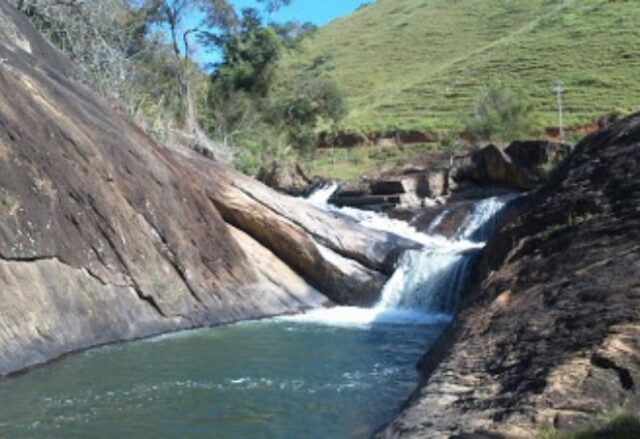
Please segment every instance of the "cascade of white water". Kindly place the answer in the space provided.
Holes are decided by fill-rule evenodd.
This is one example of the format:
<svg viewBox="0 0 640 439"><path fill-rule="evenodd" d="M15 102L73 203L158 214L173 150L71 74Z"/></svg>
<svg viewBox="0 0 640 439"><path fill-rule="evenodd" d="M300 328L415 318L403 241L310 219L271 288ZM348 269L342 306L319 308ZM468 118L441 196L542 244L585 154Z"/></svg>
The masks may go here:
<svg viewBox="0 0 640 439"><path fill-rule="evenodd" d="M383 214L349 208L339 209L326 204L337 187L331 186L318 191L309 198L309 202L332 213L348 217L366 227L396 234L423 244L424 248L405 252L399 261L396 270L383 289L380 300L373 308L341 307L316 311L290 319L333 325L366 325L374 323L389 323L398 324L421 323L426 324L450 320L461 299L469 277L473 261L495 228L499 214L505 205L513 197L496 197L477 202L452 239L432 233L447 214L446 210L434 220L427 233L420 232L405 222L391 219Z"/></svg>
<svg viewBox="0 0 640 439"><path fill-rule="evenodd" d="M508 200L504 198L489 198L476 203L462 225L452 239L441 238L432 241L433 245L420 250L408 251L402 257L395 272L386 285L382 293L382 297L376 307L382 311L388 309L411 309L429 313L453 314L457 308L468 279L473 260L484 246L497 222L497 217Z"/></svg>
<svg viewBox="0 0 640 439"><path fill-rule="evenodd" d="M326 208L328 205L328 201L338 188L338 184L334 182L328 184L321 187L312 193L306 200L311 204L321 208Z"/></svg>

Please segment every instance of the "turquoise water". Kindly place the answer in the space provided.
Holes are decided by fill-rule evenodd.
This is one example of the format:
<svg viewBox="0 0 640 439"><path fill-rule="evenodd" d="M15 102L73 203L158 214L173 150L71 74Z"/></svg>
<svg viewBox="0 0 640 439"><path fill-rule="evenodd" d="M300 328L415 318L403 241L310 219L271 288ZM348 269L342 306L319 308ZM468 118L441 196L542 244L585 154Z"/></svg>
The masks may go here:
<svg viewBox="0 0 640 439"><path fill-rule="evenodd" d="M337 326L289 321L264 321L185 333L144 341L96 349L72 356L20 376L0 381L0 437L129 438L366 438L391 419L417 384L416 362L443 329L442 324Z"/></svg>

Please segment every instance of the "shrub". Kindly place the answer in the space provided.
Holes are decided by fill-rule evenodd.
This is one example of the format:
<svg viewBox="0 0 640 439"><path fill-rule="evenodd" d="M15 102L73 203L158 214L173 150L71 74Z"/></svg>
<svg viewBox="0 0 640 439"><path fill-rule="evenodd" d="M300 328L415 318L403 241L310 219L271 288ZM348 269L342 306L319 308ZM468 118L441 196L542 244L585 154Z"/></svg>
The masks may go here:
<svg viewBox="0 0 640 439"><path fill-rule="evenodd" d="M490 141L502 141L509 142L528 135L532 126L531 115L531 108L519 94L505 87L499 83L494 83L480 94L476 100L473 114L467 125L467 131L475 140Z"/></svg>

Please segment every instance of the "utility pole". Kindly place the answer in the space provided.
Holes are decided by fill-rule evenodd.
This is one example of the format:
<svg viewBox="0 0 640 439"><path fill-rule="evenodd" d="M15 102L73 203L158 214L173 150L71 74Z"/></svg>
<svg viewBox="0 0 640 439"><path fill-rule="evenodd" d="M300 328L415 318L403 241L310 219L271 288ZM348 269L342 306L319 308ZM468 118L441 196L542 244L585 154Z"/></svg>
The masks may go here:
<svg viewBox="0 0 640 439"><path fill-rule="evenodd" d="M561 83L557 83L554 89L557 95L557 100L559 119L559 128L560 142L563 143L565 135L564 129L563 110L563 96L562 96L565 91L565 89Z"/></svg>

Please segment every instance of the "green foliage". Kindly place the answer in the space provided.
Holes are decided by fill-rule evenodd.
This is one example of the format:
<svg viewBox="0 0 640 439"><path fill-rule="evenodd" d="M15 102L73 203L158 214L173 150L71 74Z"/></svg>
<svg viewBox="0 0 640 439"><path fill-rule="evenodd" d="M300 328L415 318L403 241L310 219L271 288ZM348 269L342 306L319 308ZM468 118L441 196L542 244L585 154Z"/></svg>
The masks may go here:
<svg viewBox="0 0 640 439"><path fill-rule="evenodd" d="M441 146L442 150L446 152L450 155L454 155L458 153L463 148L463 144L462 140L459 135L449 133L441 140Z"/></svg>
<svg viewBox="0 0 640 439"><path fill-rule="evenodd" d="M145 13L145 18L148 23L156 24L168 28L174 54L179 57L190 58L190 37L195 36L202 37L209 34L215 29L226 29L234 25L236 18L236 14L229 0L142 0L137 7ZM202 17L199 22L193 23L187 18Z"/></svg>
<svg viewBox="0 0 640 439"><path fill-rule="evenodd" d="M358 177L368 172L381 169L386 166L402 165L412 158L416 156L438 150L437 146L429 144L412 145L402 148L383 146L373 146L346 148L322 148L316 150L306 157L305 164L309 174L340 180L346 180Z"/></svg>
<svg viewBox="0 0 640 439"><path fill-rule="evenodd" d="M474 105L473 115L467 125L466 130L475 140L490 141L501 141L508 142L528 137L532 127L531 115L531 107L525 103L522 97L499 83L494 83L479 95Z"/></svg>
<svg viewBox="0 0 640 439"><path fill-rule="evenodd" d="M98 2L37 0L12 0L45 36L73 60L84 70L98 92L123 108L130 118L159 140L166 141L172 129L183 126L187 117L188 83L196 92L201 92L204 76L177 46L177 37L182 37L187 44L190 33L195 32L195 28L184 29L181 21L187 12L194 9L207 12L207 19L224 9L229 14L228 4L222 0L210 1L181 0L175 2L148 0L133 2L126 0L102 0ZM169 28L175 44L167 44L165 35L155 25L168 23L167 19L171 21ZM201 99L201 94L194 97L197 102Z"/></svg>
<svg viewBox="0 0 640 439"><path fill-rule="evenodd" d="M276 66L280 55L291 42L287 33L272 27L264 27L256 10L244 9L239 25L220 35L210 36L209 43L218 45L224 58L212 75L207 102L209 121L207 126L210 133L224 143L234 145L240 150L239 167L249 173L254 173L275 157L284 161L284 155L292 156L307 153L315 147L318 127L322 124L335 125L346 113L344 100L335 83L327 77L308 69L297 75L285 84L278 80Z"/></svg>
<svg viewBox="0 0 640 439"><path fill-rule="evenodd" d="M264 112L268 96L274 82L275 65L281 50L281 46L276 34L271 28L263 27L257 11L253 9L244 9L242 15L242 19L236 27L228 29L221 35L210 35L207 43L216 45L221 51L223 59L211 76L208 92L206 113L208 117L205 125L210 133L226 145L242 145L240 157L241 163L240 167L246 170L257 168L252 162L261 156L256 152L267 139L274 139L270 134L259 141L254 140L256 132L265 134Z"/></svg>
<svg viewBox="0 0 640 439"><path fill-rule="evenodd" d="M601 416L590 426L585 429L575 432L559 432L554 429L550 429L543 431L538 435L539 439L628 439L640 437L640 422L637 417L623 410L617 410L611 413Z"/></svg>
<svg viewBox="0 0 640 439"><path fill-rule="evenodd" d="M286 95L280 96L273 106L274 111L270 112L272 122L283 127L288 132L290 143L300 151L307 153L315 147L317 136L315 129L323 122L334 126L346 115L347 111L343 97L336 84L330 79L322 77L299 75L290 86Z"/></svg>
<svg viewBox="0 0 640 439"><path fill-rule="evenodd" d="M236 167L243 172L249 175L257 175L262 170L272 168L274 164L284 167L294 164L295 157L290 154L291 150L286 141L286 134L280 133L268 127L262 127L259 136L252 136L245 138L239 153L236 163Z"/></svg>
<svg viewBox="0 0 640 439"><path fill-rule="evenodd" d="M300 23L294 21L290 21L282 24L272 23L270 24L278 36L284 47L295 50L299 48L299 46L303 39L308 37L317 31L318 27L314 24L310 22Z"/></svg>

